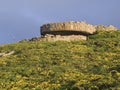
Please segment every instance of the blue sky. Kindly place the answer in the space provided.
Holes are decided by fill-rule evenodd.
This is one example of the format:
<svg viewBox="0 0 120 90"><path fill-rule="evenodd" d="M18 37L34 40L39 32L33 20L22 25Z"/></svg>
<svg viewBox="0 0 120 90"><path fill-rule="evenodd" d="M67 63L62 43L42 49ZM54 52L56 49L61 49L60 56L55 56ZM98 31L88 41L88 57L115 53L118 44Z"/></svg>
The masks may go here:
<svg viewBox="0 0 120 90"><path fill-rule="evenodd" d="M85 21L91 24L96 25L100 24L109 25L111 24L118 28L120 28L120 19L119 21L120 15L120 0L0 0L0 44L12 43L24 39L28 39L40 35L40 26L43 24L51 22L68 21Z"/></svg>

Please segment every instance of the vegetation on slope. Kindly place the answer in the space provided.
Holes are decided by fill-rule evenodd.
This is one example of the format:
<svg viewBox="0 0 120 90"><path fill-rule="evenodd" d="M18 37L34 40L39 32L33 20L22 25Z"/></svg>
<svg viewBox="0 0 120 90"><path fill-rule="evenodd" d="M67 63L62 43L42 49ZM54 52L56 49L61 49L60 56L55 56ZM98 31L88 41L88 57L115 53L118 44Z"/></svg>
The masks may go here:
<svg viewBox="0 0 120 90"><path fill-rule="evenodd" d="M96 34L89 37L87 41L75 41L71 42L59 41L55 42L39 41L32 41L34 42L26 41L12 44L0 46L0 53L14 51L16 52L13 55L0 57L0 90L120 90L120 41L119 43L120 37L120 32L119 30L117 31L109 31L111 32L100 31Z"/></svg>

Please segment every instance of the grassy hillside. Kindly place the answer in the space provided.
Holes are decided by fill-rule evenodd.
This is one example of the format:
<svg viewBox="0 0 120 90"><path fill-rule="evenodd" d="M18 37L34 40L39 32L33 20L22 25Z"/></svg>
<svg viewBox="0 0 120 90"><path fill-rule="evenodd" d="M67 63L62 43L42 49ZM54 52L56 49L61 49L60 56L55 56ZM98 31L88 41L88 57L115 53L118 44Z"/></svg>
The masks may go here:
<svg viewBox="0 0 120 90"><path fill-rule="evenodd" d="M119 30L117 31L111 31L109 32L101 31L94 35L90 36L88 40L86 41L75 41L71 42L59 41L55 42L39 41L25 41L7 45L0 46L0 53L15 51L14 55L0 57L0 90L120 90L120 36L120 32Z"/></svg>

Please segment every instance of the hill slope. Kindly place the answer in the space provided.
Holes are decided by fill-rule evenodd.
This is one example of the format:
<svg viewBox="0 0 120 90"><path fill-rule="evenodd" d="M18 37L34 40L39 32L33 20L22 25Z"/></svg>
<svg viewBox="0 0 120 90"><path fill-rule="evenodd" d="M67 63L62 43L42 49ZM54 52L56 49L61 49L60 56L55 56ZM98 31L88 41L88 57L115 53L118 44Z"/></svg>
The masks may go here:
<svg viewBox="0 0 120 90"><path fill-rule="evenodd" d="M111 31L109 32L101 31L94 35L90 36L88 40L86 41L75 41L71 42L59 41L55 42L39 41L34 41L32 42L28 41L20 42L12 44L0 46L0 53L15 51L14 55L0 57L0 90L114 90L119 90L120 88L120 41L119 43L120 37L120 32L119 30L117 31Z"/></svg>

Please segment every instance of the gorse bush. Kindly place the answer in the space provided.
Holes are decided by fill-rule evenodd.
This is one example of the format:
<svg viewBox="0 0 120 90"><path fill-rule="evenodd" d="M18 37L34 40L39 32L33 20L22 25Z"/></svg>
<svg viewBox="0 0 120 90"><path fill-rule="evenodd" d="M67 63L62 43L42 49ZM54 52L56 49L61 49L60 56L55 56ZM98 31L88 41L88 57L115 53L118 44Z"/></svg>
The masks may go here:
<svg viewBox="0 0 120 90"><path fill-rule="evenodd" d="M44 41L29 41L19 42L17 43L0 46L0 53L15 51L14 55L0 57L0 90L119 90L120 88L120 41L119 43L120 37L120 32L119 30L117 31L111 31L109 32L105 31L101 31L97 32L97 34L89 36L87 41L73 41L69 42L63 41L50 42Z"/></svg>

